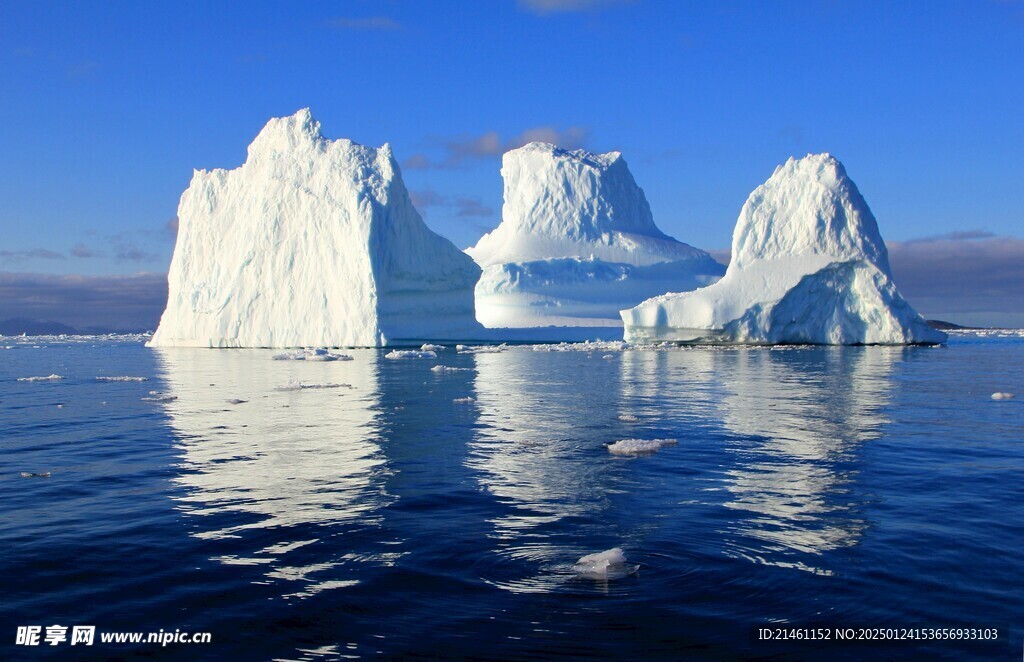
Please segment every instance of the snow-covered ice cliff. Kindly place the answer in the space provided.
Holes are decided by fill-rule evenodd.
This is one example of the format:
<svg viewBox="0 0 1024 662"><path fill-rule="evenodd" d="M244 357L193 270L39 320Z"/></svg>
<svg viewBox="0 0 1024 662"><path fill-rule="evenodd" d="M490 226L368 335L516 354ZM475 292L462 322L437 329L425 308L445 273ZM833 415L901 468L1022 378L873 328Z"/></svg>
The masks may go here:
<svg viewBox="0 0 1024 662"><path fill-rule="evenodd" d="M724 267L713 260L708 254L665 235L655 224L648 202L619 152L595 154L581 150L567 151L550 144L535 142L503 155L504 202L501 224L467 251L485 271L476 288L477 318L487 327L590 326L619 326L618 310L659 293L691 289L712 283L724 273Z"/></svg>
<svg viewBox="0 0 1024 662"><path fill-rule="evenodd" d="M712 286L688 292L663 294L621 313L627 342L663 340L757 343L880 344L935 343L945 341L946 335L930 328L898 292L891 279L887 251L871 211L839 161L826 153L789 160L750 195L741 211L733 236L732 260L724 277Z"/></svg>
<svg viewBox="0 0 1024 662"><path fill-rule="evenodd" d="M376 346L416 339L477 338L481 329L474 318L473 289L481 273L474 262L447 240L429 230L412 204L389 145L374 149L346 140L325 140L307 108L290 117L271 119L249 147L246 162L235 170L196 171L180 202L178 236L169 272L169 301L150 345L213 347Z"/></svg>

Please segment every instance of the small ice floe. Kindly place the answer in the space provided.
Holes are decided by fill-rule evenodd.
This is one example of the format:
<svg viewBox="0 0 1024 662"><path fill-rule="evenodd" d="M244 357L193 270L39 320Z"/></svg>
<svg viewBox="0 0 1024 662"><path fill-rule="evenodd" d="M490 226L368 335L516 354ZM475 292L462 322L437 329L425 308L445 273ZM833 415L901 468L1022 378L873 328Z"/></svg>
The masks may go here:
<svg viewBox="0 0 1024 662"><path fill-rule="evenodd" d="M436 352L431 350L393 350L384 356L385 359L404 359L423 358L428 359L433 358L437 358Z"/></svg>
<svg viewBox="0 0 1024 662"><path fill-rule="evenodd" d="M141 382L148 381L148 377L134 376L97 376L95 379L100 382Z"/></svg>
<svg viewBox="0 0 1024 662"><path fill-rule="evenodd" d="M627 413L623 413L618 415L618 420L623 422L634 423L639 422L640 418L635 415Z"/></svg>
<svg viewBox="0 0 1024 662"><path fill-rule="evenodd" d="M419 348L423 351L431 351L435 352L444 350L446 347L442 345L426 343Z"/></svg>
<svg viewBox="0 0 1024 662"><path fill-rule="evenodd" d="M149 391L149 396L140 398L142 401L155 402L169 402L177 400L177 396L159 392L160 391Z"/></svg>
<svg viewBox="0 0 1024 662"><path fill-rule="evenodd" d="M227 403L233 405L243 404L248 402L248 400L240 399L236 398L232 398L226 400Z"/></svg>
<svg viewBox="0 0 1024 662"><path fill-rule="evenodd" d="M302 349L276 354L271 357L275 360L295 360L319 362L338 361L346 361L353 360L352 356L345 354L334 353L324 348L319 348L315 349Z"/></svg>
<svg viewBox="0 0 1024 662"><path fill-rule="evenodd" d="M293 391L311 389L353 388L349 384L333 383L312 383L302 382L298 380L290 380L283 385L276 388L279 391Z"/></svg>
<svg viewBox="0 0 1024 662"><path fill-rule="evenodd" d="M21 471L20 476L24 478L47 478L51 477L51 472L43 472L39 473L33 472L29 472Z"/></svg>
<svg viewBox="0 0 1024 662"><path fill-rule="evenodd" d="M617 441L607 446L609 452L618 455L637 455L654 453L665 446L674 445L679 442L675 439L654 439L650 440L632 439L626 439Z"/></svg>
<svg viewBox="0 0 1024 662"><path fill-rule="evenodd" d="M475 399L467 396L467 397L453 399L452 403L459 404L470 404L475 402Z"/></svg>
<svg viewBox="0 0 1024 662"><path fill-rule="evenodd" d="M471 368L458 367L441 365L436 365L431 368L431 372L441 373L456 372L467 371L471 371Z"/></svg>
<svg viewBox="0 0 1024 662"><path fill-rule="evenodd" d="M331 352L325 349L315 349L310 354L307 350L306 359L308 361L319 361L323 362L332 361L350 361L354 359L351 355Z"/></svg>
<svg viewBox="0 0 1024 662"><path fill-rule="evenodd" d="M606 354L601 357L601 358L607 360L614 359L614 355L610 354Z"/></svg>
<svg viewBox="0 0 1024 662"><path fill-rule="evenodd" d="M605 580L610 579L620 579L637 573L639 565L626 563L626 558L621 548L616 547L606 551L587 555L579 559L573 567L573 571L579 576L584 578Z"/></svg>
<svg viewBox="0 0 1024 662"><path fill-rule="evenodd" d="M1013 399L1015 396L1015 394L1006 392L996 392L991 394L991 400L1004 400Z"/></svg>
<svg viewBox="0 0 1024 662"><path fill-rule="evenodd" d="M456 351L459 353L500 353L509 347L505 344L497 345L491 345L469 346L460 344L456 346Z"/></svg>
<svg viewBox="0 0 1024 662"><path fill-rule="evenodd" d="M61 375L55 374L51 374L46 376L37 376L16 378L18 382L32 382L53 381L62 380L66 378Z"/></svg>

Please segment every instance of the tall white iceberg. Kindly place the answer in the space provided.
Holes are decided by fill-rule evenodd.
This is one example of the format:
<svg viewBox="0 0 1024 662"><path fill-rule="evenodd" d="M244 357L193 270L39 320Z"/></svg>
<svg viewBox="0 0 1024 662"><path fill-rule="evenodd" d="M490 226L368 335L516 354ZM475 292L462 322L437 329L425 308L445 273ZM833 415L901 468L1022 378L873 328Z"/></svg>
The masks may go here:
<svg viewBox="0 0 1024 662"><path fill-rule="evenodd" d="M504 201L501 224L466 251L485 270L476 288L477 319L488 327L591 326L620 326L618 311L661 292L691 289L713 283L725 270L706 253L665 235L655 224L647 201L619 152L595 154L582 150L568 151L546 143L534 142L503 155Z"/></svg>
<svg viewBox="0 0 1024 662"><path fill-rule="evenodd" d="M891 279L887 250L871 211L839 161L826 153L789 160L750 195L741 211L733 236L732 260L724 277L714 285L693 291L661 295L621 313L627 342L662 340L752 343L878 344L939 343L947 337L929 326L900 295Z"/></svg>
<svg viewBox="0 0 1024 662"><path fill-rule="evenodd" d="M307 108L290 117L271 119L249 147L246 162L235 170L196 171L180 202L178 236L170 268L168 304L150 345L209 347L377 346L418 339L477 338L481 329L474 317L473 289L481 272L474 262L447 240L429 230L413 206L389 145L374 149L346 140L325 140Z"/></svg>

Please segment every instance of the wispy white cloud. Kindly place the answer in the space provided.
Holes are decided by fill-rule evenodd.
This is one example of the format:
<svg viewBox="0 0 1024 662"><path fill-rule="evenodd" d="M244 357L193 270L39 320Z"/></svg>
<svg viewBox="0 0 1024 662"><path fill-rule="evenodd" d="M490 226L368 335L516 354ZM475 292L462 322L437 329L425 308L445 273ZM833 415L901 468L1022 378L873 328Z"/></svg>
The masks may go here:
<svg viewBox="0 0 1024 662"><path fill-rule="evenodd" d="M103 252L92 248L82 243L76 243L69 252L74 257L84 259L94 258L104 256Z"/></svg>
<svg viewBox="0 0 1024 662"><path fill-rule="evenodd" d="M457 218L489 218L494 216L493 208L486 206L480 199L473 197L459 197L452 199L431 189L422 189L420 190L410 190L410 196L415 206L422 216L427 217L430 208L445 208L451 210Z"/></svg>
<svg viewBox="0 0 1024 662"><path fill-rule="evenodd" d="M542 16L561 13L594 12L618 5L630 4L635 0L517 0L517 6L521 9Z"/></svg>
<svg viewBox="0 0 1024 662"><path fill-rule="evenodd" d="M34 248L36 249L18 250L0 250L0 260L7 262L16 263L31 259L58 260L65 260L68 258L62 253L42 248Z"/></svg>
<svg viewBox="0 0 1024 662"><path fill-rule="evenodd" d="M404 162L403 166L408 169L453 168L459 167L471 161L498 156L511 149L515 149L531 142L547 142L566 149L575 149L584 147L589 136L589 131L586 127L572 126L562 129L551 126L539 126L530 128L503 140L498 132L492 130L476 136L461 137L439 141L444 153L444 157L436 162L423 153L415 154Z"/></svg>
<svg viewBox="0 0 1024 662"><path fill-rule="evenodd" d="M327 25L333 28L345 30L370 31L392 31L400 29L402 26L392 18L384 16L372 16L368 17L338 17L327 20Z"/></svg>

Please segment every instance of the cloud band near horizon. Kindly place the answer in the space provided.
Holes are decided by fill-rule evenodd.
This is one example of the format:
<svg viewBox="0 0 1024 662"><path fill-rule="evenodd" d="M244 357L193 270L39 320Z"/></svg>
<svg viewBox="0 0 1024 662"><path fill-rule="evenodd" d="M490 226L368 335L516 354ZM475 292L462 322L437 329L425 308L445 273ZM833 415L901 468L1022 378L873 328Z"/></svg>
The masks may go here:
<svg viewBox="0 0 1024 662"><path fill-rule="evenodd" d="M967 325L1024 327L1024 239L975 231L887 243L894 279L904 297L925 317ZM0 319L26 318L57 322L78 328L105 328L115 330L154 330L167 302L166 274L143 273L134 275L92 276L0 272ZM710 251L719 261L728 261L728 251Z"/></svg>

